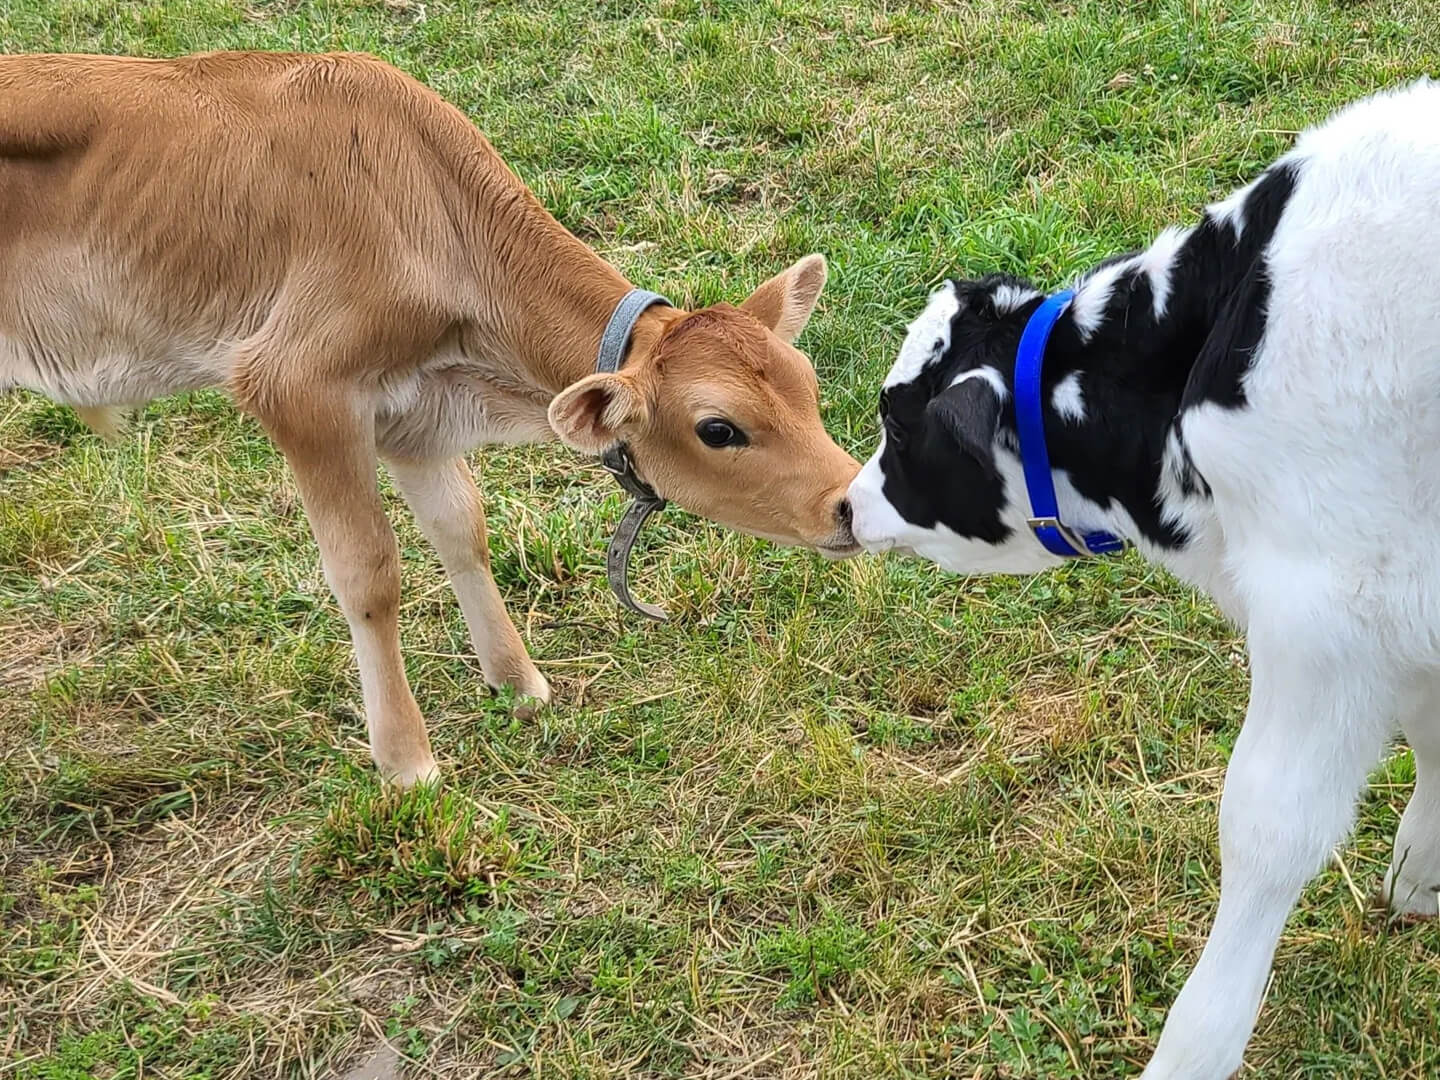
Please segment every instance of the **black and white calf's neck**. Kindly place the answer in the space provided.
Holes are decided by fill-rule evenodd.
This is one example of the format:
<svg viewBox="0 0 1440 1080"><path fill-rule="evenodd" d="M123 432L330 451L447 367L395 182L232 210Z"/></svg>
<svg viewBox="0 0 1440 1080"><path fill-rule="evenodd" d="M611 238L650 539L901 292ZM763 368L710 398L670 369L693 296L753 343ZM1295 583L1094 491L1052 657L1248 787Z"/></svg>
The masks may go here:
<svg viewBox="0 0 1440 1080"><path fill-rule="evenodd" d="M1264 254L1295 184L1298 164L1283 160L1230 199L1210 208L1195 228L1165 230L1148 249L1109 260L1084 275L1049 338L1042 375L1045 430L1062 516L1072 527L1116 533L1154 554L1184 552L1203 513L1206 484L1186 453L1179 418L1185 408L1205 401L1234 408L1244 404L1245 362L1263 334L1268 287ZM1038 288L1016 278L998 275L978 280L946 282L914 322L880 394L882 444L850 489L858 539L873 550L896 548L922 555L955 572L1029 572L1062 561L1039 546L1026 523L1030 512L1021 471L1014 404L1016 350L1026 323L1044 299Z"/></svg>
<svg viewBox="0 0 1440 1080"><path fill-rule="evenodd" d="M1112 260L1087 273L1051 337L1042 371L1043 422L1061 519L1077 530L1114 532L1211 595L1246 632L1252 694L1227 769L1220 809L1220 902L1205 948L1173 1007L1143 1080L1222 1080L1240 1068L1288 912L1349 829L1357 794L1395 731L1404 731L1417 782L1396 834L1392 863L1378 894L1397 916L1440 916L1440 537L1428 526L1440 513L1440 85L1423 82L1359 102L1301 136L1294 149L1247 187L1209 209L1194 228L1166 230L1144 251ZM854 534L871 550L908 549L957 572L1032 571L1059 563L1031 533L1015 424L1015 354L1022 330L1043 299L1037 289L1012 278L947 283L912 326L881 396L883 443L850 488Z"/></svg>

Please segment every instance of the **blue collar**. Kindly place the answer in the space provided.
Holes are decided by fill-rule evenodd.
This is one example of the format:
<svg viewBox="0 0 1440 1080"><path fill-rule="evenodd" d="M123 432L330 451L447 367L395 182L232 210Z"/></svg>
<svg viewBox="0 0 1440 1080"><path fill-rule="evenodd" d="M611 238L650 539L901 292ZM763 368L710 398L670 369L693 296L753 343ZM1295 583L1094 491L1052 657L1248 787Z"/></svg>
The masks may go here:
<svg viewBox="0 0 1440 1080"><path fill-rule="evenodd" d="M1050 462L1044 433L1042 375L1045 348L1053 328L1075 295L1072 290L1064 290L1047 298L1031 316L1022 334L1016 356L1014 374L1015 411L1020 453L1031 513L1028 524L1041 544L1051 553L1063 557L1106 554L1123 550L1125 541L1107 532L1078 533L1060 521Z"/></svg>

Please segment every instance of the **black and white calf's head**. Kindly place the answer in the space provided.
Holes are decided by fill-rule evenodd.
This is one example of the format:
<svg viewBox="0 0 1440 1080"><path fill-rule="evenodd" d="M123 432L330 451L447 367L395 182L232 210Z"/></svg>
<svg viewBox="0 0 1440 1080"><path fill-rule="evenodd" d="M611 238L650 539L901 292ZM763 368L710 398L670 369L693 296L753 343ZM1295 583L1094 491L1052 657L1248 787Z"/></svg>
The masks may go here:
<svg viewBox="0 0 1440 1080"><path fill-rule="evenodd" d="M1153 554L1185 547L1194 504L1209 502L1209 489L1189 458L1181 430L1186 409L1208 403L1229 409L1245 407L1244 379L1264 336L1269 293L1268 248L1296 183L1301 164L1283 159L1231 198L1210 208L1196 227L1167 229L1146 249L1102 262L1078 281L1071 304L1056 321L1045 350L1039 396L1057 500L1063 521L1079 532L1104 531L1134 541ZM1045 297L1015 277L946 282L912 324L880 394L881 444L849 488L855 537L869 551L906 550L954 572L1033 572L1059 564L1027 526L1032 511L1021 464L1014 409L1015 354L1026 325Z"/></svg>
<svg viewBox="0 0 1440 1080"><path fill-rule="evenodd" d="M1166 490L1199 483L1175 474L1185 458L1175 422L1199 355L1216 330L1215 297L1234 293L1225 283L1248 253L1227 225L1208 219L1194 230L1168 230L1147 251L1123 256L1094 268L1077 286L1074 299L1055 324L1046 347L1039 393L1056 496L1065 522L1079 531L1104 531L1161 549L1183 547L1187 536ZM946 283L912 324L880 394L881 445L850 487L855 538L870 551L905 550L957 573L1029 573L1053 567L1063 560L1044 549L1027 524L1032 512L1021 463L1014 404L1016 352L1026 325L1044 299L1040 291L1014 277L996 276Z"/></svg>
<svg viewBox="0 0 1440 1080"><path fill-rule="evenodd" d="M932 295L924 311L913 322L880 394L881 443L850 487L855 537L870 551L898 550L926 558L953 572L1032 572L1061 562L1038 544L1027 526L1029 509L1018 452L1013 405L1013 359L1025 321L1043 297L1036 289L1009 277L992 277L980 281L948 282ZM1072 409L1084 408L1075 394Z"/></svg>

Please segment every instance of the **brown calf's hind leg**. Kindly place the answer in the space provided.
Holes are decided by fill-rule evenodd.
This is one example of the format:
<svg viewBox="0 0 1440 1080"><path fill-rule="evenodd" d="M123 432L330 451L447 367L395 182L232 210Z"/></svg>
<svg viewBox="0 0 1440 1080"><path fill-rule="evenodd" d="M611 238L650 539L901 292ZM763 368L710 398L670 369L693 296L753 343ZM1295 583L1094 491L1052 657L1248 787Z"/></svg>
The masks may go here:
<svg viewBox="0 0 1440 1080"><path fill-rule="evenodd" d="M520 694L546 704L550 699L550 686L536 668L510 618L490 572L488 543L482 501L464 458L419 462L387 458L386 463L422 530L439 555L465 616L485 679L492 688L511 687Z"/></svg>
<svg viewBox="0 0 1440 1080"><path fill-rule="evenodd" d="M373 434L368 422L338 413L283 420L267 419L267 426L292 467L328 581L347 620L357 658L372 755L383 776L403 786L434 779L438 774L423 719L405 674L398 629L400 578L397 543L379 497ZM319 395L305 397L312 407Z"/></svg>

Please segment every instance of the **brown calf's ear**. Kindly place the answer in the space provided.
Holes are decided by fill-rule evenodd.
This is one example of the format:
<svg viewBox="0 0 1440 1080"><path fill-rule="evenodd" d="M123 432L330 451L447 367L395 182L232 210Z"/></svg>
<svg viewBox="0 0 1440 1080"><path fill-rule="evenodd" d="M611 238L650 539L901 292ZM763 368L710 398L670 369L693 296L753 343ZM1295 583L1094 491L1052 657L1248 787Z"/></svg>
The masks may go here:
<svg viewBox="0 0 1440 1080"><path fill-rule="evenodd" d="M643 395L633 379L622 373L594 373L568 386L552 399L548 411L549 423L562 442L581 452L598 454L626 438L646 422L648 411Z"/></svg>
<svg viewBox="0 0 1440 1080"><path fill-rule="evenodd" d="M817 253L806 256L789 268L758 287L741 307L787 343L794 341L809 320L827 279L827 265L824 256Z"/></svg>

